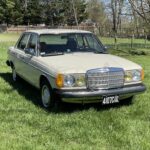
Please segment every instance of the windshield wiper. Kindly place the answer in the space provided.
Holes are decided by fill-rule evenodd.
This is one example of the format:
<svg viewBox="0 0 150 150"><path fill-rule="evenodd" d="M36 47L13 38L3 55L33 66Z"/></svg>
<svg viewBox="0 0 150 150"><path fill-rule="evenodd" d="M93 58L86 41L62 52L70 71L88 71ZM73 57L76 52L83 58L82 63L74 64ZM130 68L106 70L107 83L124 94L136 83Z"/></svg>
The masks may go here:
<svg viewBox="0 0 150 150"><path fill-rule="evenodd" d="M99 54L107 54L107 52L105 51L94 51L94 53Z"/></svg>
<svg viewBox="0 0 150 150"><path fill-rule="evenodd" d="M55 52L51 53L41 53L41 55L42 57L51 56L64 55L64 53L62 52Z"/></svg>
<svg viewBox="0 0 150 150"><path fill-rule="evenodd" d="M105 50L101 51L99 51L93 48L88 48L90 49L82 49L84 50L79 49L80 52L90 52L98 54L106 54L107 52Z"/></svg>

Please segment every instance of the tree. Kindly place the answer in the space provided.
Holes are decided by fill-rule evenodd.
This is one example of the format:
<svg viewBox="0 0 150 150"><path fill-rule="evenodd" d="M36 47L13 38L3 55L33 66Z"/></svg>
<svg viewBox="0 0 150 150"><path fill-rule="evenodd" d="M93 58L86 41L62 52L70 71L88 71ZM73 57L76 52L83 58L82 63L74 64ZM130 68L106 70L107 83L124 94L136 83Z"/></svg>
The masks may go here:
<svg viewBox="0 0 150 150"><path fill-rule="evenodd" d="M41 15L42 11L42 8L40 4L40 0L25 0L24 8L23 12L24 10L23 15L24 13L23 19L23 23L27 25L27 24L31 24L36 25L41 23L42 21Z"/></svg>
<svg viewBox="0 0 150 150"><path fill-rule="evenodd" d="M4 23L5 16L4 18L5 14L4 16L5 12L5 9L6 5L5 4L5 0L1 0L0 5L0 23Z"/></svg>
<svg viewBox="0 0 150 150"><path fill-rule="evenodd" d="M129 4L130 3L134 13L140 16L143 20L145 24L144 26L145 26L150 29L150 0L129 0Z"/></svg>
<svg viewBox="0 0 150 150"><path fill-rule="evenodd" d="M66 25L64 24L71 25L76 25L76 23L74 13L74 9L75 9L77 17L79 23L83 21L87 16L86 9L86 5L85 0L78 0L74 1L74 8L73 10L73 5L72 0L44 0L42 3L43 7L45 8L43 16L46 24L54 26L55 25Z"/></svg>
<svg viewBox="0 0 150 150"><path fill-rule="evenodd" d="M88 3L87 9L89 17L88 15L88 18L93 22L102 27L104 26L107 20L106 16L103 2L101 2L97 0L89 0Z"/></svg>
<svg viewBox="0 0 150 150"><path fill-rule="evenodd" d="M72 25L77 25L77 20L79 24L80 23L87 18L86 5L86 4L85 0L78 0L74 1L70 0L63 0L62 3L63 1L62 5L63 11L63 24Z"/></svg>
<svg viewBox="0 0 150 150"><path fill-rule="evenodd" d="M15 4L14 0L3 0L1 3L3 8L3 12L4 12L2 17L3 17L4 22L8 25L7 26L10 24L12 24L12 19L13 9L15 5Z"/></svg>
<svg viewBox="0 0 150 150"><path fill-rule="evenodd" d="M67 0L1 0L0 3L0 23L6 23L7 25L12 24L17 25L22 24L26 25L30 24L35 25L39 24L44 23L48 25L54 26L67 24L68 25L76 25L76 21L75 20L77 19L79 23L83 21L83 20L87 18L86 8L86 4L85 0L78 0L74 1L74 6L72 2L73 1ZM76 17L75 16L76 13Z"/></svg>
<svg viewBox="0 0 150 150"><path fill-rule="evenodd" d="M80 23L86 19L87 19L88 15L88 13L86 11L87 4L86 4L85 0L78 0L74 1L74 10L75 8L74 17L75 20L75 12L76 14L77 19L78 23ZM75 23L76 25L77 23L77 22ZM73 7L73 4L72 5Z"/></svg>
<svg viewBox="0 0 150 150"><path fill-rule="evenodd" d="M45 8L42 15L43 17L43 19L46 25L52 25L50 26L58 25L62 24L63 20L63 10L64 12L62 5L62 1L60 0L56 0L54 1L50 0L46 0L42 2L42 7L44 7Z"/></svg>
<svg viewBox="0 0 150 150"><path fill-rule="evenodd" d="M136 13L145 20L146 23L150 23L150 0L136 0L138 1L133 0L129 0L129 2L131 5L131 6Z"/></svg>
<svg viewBox="0 0 150 150"><path fill-rule="evenodd" d="M20 0L14 0L15 5L13 9L12 18L12 23L15 25L21 25L23 22L23 18L24 14L22 10L23 10L23 7L21 6L23 6Z"/></svg>
<svg viewBox="0 0 150 150"><path fill-rule="evenodd" d="M122 11L124 0L111 0L111 4L110 5L112 13L112 18L113 26L113 30L116 34L120 25L120 29L121 27L121 17Z"/></svg>

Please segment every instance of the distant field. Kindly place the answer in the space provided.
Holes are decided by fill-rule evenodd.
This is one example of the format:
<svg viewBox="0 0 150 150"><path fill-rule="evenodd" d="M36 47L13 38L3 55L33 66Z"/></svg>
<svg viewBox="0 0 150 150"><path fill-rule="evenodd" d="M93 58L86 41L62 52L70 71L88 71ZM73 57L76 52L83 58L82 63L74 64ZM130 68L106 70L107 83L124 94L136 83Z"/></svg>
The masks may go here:
<svg viewBox="0 0 150 150"><path fill-rule="evenodd" d="M7 59L7 49L10 45L14 45L15 42L9 42L7 41L17 40L18 36L17 34L0 34L0 41L3 40L0 44L0 149L3 150L56 150L65 150L150 150L150 96L149 92L150 86L150 56L139 55L139 56L128 53L124 57L141 65L145 71L145 83L147 87L147 91L143 94L135 97L133 105L124 106L118 105L103 107L99 104L93 105L92 104L83 106L74 104L62 104L61 109L57 112L47 112L41 108L38 102L39 100L39 91L38 91L22 80L16 83L12 81L10 68L7 67L5 63ZM102 38L103 44L113 44L113 39ZM125 54L117 50L113 50L110 52L118 54ZM147 48L143 50L150 51ZM120 39L122 40L127 42L125 39Z"/></svg>
<svg viewBox="0 0 150 150"><path fill-rule="evenodd" d="M123 38L117 38L117 41L115 45L115 39L113 38L107 38L103 37L101 38L100 38L103 44L109 47L109 49L122 50L125 52L130 53L131 53L132 50L133 54L134 54L135 51L135 54L139 52L139 54L141 53L150 54L150 40L140 39Z"/></svg>
<svg viewBox="0 0 150 150"><path fill-rule="evenodd" d="M18 37L19 39L20 34L18 33L4 33L2 34L1 32L0 37L0 42L5 41L17 41Z"/></svg>
<svg viewBox="0 0 150 150"><path fill-rule="evenodd" d="M120 43L124 43L131 44L131 38L117 38L118 45ZM110 44L114 43L114 38L110 38L102 37L103 38L99 38L105 43ZM145 39L133 39L133 43L138 44L145 44ZM146 40L147 44L150 44L150 40Z"/></svg>

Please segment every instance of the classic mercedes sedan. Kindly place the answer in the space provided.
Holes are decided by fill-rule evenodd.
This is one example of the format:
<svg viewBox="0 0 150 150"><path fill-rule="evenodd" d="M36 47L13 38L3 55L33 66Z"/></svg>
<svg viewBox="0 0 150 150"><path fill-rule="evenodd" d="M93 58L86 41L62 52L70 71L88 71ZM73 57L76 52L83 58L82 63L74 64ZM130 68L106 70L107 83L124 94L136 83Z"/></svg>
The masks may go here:
<svg viewBox="0 0 150 150"><path fill-rule="evenodd" d="M105 48L97 37L92 33L88 31L76 30L54 29L49 29L45 30L37 30L27 31L23 33L18 41L14 47L10 47L8 51L8 56L7 65L11 67L12 71L12 77L15 82L19 76L40 90L41 96L41 102L45 108L52 108L56 102L56 101L61 100L65 102L76 103L101 103L105 105L107 104L118 103L122 101L132 101L133 96L140 93L145 91L147 89L142 82L144 79L144 72L141 66L123 58L109 54L107 52Z"/></svg>

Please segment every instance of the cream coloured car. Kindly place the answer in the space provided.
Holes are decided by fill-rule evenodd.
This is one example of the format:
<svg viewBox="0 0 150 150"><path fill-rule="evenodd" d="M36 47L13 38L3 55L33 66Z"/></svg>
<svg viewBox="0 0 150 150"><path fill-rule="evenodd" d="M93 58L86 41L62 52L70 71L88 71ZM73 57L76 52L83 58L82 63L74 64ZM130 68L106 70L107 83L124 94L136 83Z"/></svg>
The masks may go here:
<svg viewBox="0 0 150 150"><path fill-rule="evenodd" d="M142 67L128 60L107 53L105 48L96 36L90 32L86 31L78 30L50 29L45 30L36 30L24 32L14 47L10 47L8 51L8 58L7 63L12 69L12 76L14 81L16 81L18 76L24 79L31 84L39 89L41 93L41 100L44 107L47 108L54 106L56 100L60 99L65 102L82 103L90 103L99 102L105 104L117 103L123 100L127 101L131 101L133 96L140 93L145 91L147 89L142 82L144 78L144 72Z"/></svg>

